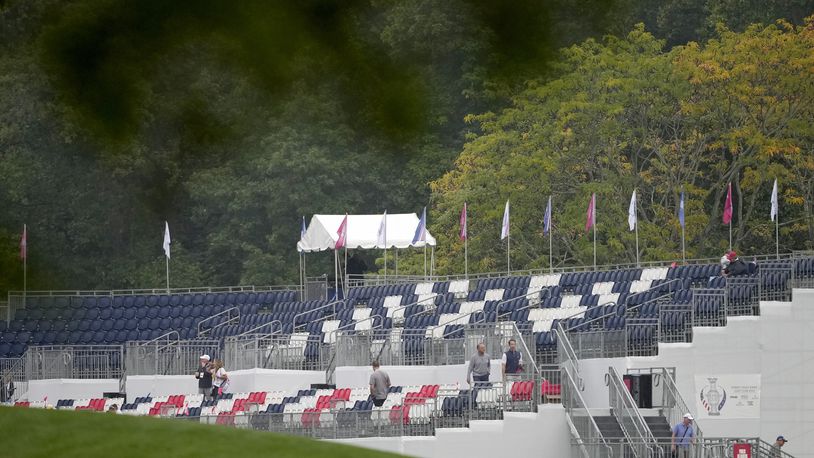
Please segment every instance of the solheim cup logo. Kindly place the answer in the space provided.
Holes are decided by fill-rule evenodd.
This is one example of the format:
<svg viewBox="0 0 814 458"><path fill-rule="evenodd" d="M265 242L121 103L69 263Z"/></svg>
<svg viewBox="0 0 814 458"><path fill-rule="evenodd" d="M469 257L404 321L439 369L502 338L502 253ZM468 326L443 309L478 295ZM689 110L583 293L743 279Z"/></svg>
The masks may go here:
<svg viewBox="0 0 814 458"><path fill-rule="evenodd" d="M710 416L719 416L720 412L723 408L727 398L726 392L724 389L717 386L717 378L708 378L709 384L700 390L700 399L705 409Z"/></svg>

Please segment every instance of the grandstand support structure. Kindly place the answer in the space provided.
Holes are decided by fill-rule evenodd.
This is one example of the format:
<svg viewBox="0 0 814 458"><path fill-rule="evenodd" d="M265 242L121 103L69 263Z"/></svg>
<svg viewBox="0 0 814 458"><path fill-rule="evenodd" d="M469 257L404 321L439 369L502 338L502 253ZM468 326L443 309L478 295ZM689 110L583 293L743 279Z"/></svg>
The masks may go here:
<svg viewBox="0 0 814 458"><path fill-rule="evenodd" d="M74 346L29 346L25 354L25 373L28 380L61 379L121 379L124 372L124 351L121 345L78 345Z"/></svg>
<svg viewBox="0 0 814 458"><path fill-rule="evenodd" d="M602 457L613 457L613 451L602 434L589 408L582 396L580 385L575 375L573 366L562 366L561 388L562 404L566 411L566 418L572 434L572 449L579 450L577 454L585 458Z"/></svg>

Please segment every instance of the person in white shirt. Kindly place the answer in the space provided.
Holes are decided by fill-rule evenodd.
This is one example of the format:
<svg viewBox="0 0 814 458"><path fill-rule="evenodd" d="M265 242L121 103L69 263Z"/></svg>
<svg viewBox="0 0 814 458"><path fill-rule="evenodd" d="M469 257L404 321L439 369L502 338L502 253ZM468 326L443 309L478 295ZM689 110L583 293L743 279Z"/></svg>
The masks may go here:
<svg viewBox="0 0 814 458"><path fill-rule="evenodd" d="M212 395L213 399L217 400L219 396L226 392L229 387L229 378L228 374L223 366L222 360L216 359L213 364L212 371L212 386L213 384Z"/></svg>

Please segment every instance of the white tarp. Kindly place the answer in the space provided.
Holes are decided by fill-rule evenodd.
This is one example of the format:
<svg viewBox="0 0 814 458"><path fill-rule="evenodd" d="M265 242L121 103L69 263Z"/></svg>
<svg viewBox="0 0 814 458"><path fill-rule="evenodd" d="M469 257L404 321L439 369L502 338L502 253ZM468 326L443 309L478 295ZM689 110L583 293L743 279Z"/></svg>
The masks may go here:
<svg viewBox="0 0 814 458"><path fill-rule="evenodd" d="M297 244L297 249L306 252L333 250L338 238L337 231L346 215L313 215L305 234ZM347 249L382 249L386 248L377 243L378 233L382 220L383 214L374 215L348 215L347 238ZM419 241L412 243L420 218L414 213L409 214L387 214L386 229L387 248L424 247L425 242ZM437 242L427 230L426 245L435 246Z"/></svg>

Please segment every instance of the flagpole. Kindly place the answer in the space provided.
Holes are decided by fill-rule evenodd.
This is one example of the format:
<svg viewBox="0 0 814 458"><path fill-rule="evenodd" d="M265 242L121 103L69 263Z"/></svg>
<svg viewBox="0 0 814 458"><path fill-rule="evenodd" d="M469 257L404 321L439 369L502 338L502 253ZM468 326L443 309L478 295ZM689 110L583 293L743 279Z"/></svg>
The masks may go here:
<svg viewBox="0 0 814 458"><path fill-rule="evenodd" d="M776 256L778 260L779 258L779 213L776 217Z"/></svg>
<svg viewBox="0 0 814 458"><path fill-rule="evenodd" d="M395 275L398 276L398 248L396 248L394 253L395 269Z"/></svg>
<svg viewBox="0 0 814 458"><path fill-rule="evenodd" d="M552 231L553 227L549 227L549 255L550 273L553 273L553 246L552 235L553 237Z"/></svg>
<svg viewBox="0 0 814 458"><path fill-rule="evenodd" d="M427 245L425 240L423 249L424 253L424 276L426 280L427 274Z"/></svg>
<svg viewBox="0 0 814 458"><path fill-rule="evenodd" d="M731 220L730 218L729 227L729 249L731 252L732 248L732 225Z"/></svg>
<svg viewBox="0 0 814 458"><path fill-rule="evenodd" d="M23 304L24 309L26 305L27 293L27 258L28 254L27 245L27 227L25 223L24 225L25 249L25 255L23 259L24 263L24 285Z"/></svg>
<svg viewBox="0 0 814 458"><path fill-rule="evenodd" d="M510 232L507 235L507 273L511 273L510 256L510 243L511 239Z"/></svg>
<svg viewBox="0 0 814 458"><path fill-rule="evenodd" d="M349 290L349 276L347 270L347 258L348 256L347 243L346 241L344 248L344 274L342 275L344 280L343 285L343 298L346 291Z"/></svg>
<svg viewBox="0 0 814 458"><path fill-rule="evenodd" d="M638 219L636 214L635 234L636 244L636 260L637 268L640 267L639 250L639 246L638 225Z"/></svg>
<svg viewBox="0 0 814 458"><path fill-rule="evenodd" d="M165 257L166 259L166 286L168 294L169 294L170 289L169 282L169 257Z"/></svg>
<svg viewBox="0 0 814 458"><path fill-rule="evenodd" d="M468 233L465 239L464 238L465 246L465 278L469 279L468 278Z"/></svg>
<svg viewBox="0 0 814 458"><path fill-rule="evenodd" d="M335 249L335 293L334 300L338 300L338 289L339 285L338 281L339 277L338 266L339 261L338 256L338 251L339 250Z"/></svg>
<svg viewBox="0 0 814 458"><path fill-rule="evenodd" d="M384 277L386 283L387 275L387 249L385 246L384 253Z"/></svg>
<svg viewBox="0 0 814 458"><path fill-rule="evenodd" d="M685 229L683 224L681 229L682 235L682 262L686 264L685 244Z"/></svg>
<svg viewBox="0 0 814 458"><path fill-rule="evenodd" d="M432 277L434 274L434 264L435 260L434 255L434 247L435 246L431 247L430 270L430 276Z"/></svg>
<svg viewBox="0 0 814 458"><path fill-rule="evenodd" d="M597 211L595 199L595 195L596 194L592 195L593 209L592 219L593 227L593 266L595 270L597 263L596 258L596 213Z"/></svg>

